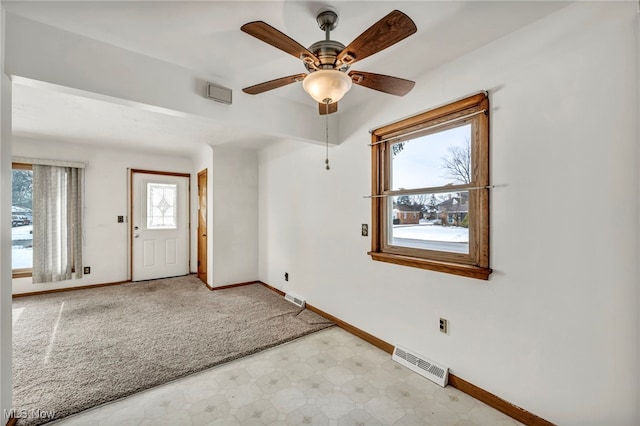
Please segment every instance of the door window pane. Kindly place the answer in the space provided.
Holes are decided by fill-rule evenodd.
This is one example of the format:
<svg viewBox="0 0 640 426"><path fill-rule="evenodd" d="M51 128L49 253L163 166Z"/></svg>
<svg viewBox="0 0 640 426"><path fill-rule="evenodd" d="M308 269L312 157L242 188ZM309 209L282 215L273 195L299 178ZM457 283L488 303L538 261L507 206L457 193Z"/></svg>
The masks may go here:
<svg viewBox="0 0 640 426"><path fill-rule="evenodd" d="M177 201L177 184L157 183L147 183L147 229L177 229L177 213L176 209Z"/></svg>

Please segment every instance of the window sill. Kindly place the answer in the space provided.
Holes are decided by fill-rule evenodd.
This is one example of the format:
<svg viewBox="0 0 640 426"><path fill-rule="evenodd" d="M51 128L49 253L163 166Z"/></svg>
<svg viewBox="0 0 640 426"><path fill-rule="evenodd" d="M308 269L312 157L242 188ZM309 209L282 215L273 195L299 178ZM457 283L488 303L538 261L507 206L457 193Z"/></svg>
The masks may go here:
<svg viewBox="0 0 640 426"><path fill-rule="evenodd" d="M424 269L453 274L478 279L487 280L492 271L490 268L486 268L470 265L461 264L430 260L414 257L378 252L367 252L373 260Z"/></svg>

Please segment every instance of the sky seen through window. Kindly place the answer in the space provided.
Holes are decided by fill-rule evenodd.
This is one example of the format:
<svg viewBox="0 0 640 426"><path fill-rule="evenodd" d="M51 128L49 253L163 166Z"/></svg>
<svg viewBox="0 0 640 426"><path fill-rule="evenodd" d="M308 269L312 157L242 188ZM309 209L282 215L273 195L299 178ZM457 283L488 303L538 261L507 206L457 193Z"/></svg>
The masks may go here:
<svg viewBox="0 0 640 426"><path fill-rule="evenodd" d="M449 147L465 148L471 136L471 123L462 126L424 136L404 142L404 148L392 158L392 190L444 186L448 184L460 184L460 182L450 177L444 167L444 159L450 156Z"/></svg>

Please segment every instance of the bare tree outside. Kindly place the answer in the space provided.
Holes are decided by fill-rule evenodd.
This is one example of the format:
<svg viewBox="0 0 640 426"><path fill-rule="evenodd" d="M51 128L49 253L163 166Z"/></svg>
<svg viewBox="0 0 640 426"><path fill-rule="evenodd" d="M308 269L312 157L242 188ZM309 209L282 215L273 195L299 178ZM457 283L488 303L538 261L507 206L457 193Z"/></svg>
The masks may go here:
<svg viewBox="0 0 640 426"><path fill-rule="evenodd" d="M446 171L446 177L453 179L458 183L467 184L471 183L471 152L470 141L467 137L465 146L450 146L448 149L448 155L442 158L443 162L442 168Z"/></svg>
<svg viewBox="0 0 640 426"><path fill-rule="evenodd" d="M429 200L429 194L412 194L414 195L410 195L411 202L415 205L425 206Z"/></svg>
<svg viewBox="0 0 640 426"><path fill-rule="evenodd" d="M448 147L448 156L442 157L443 165L442 167L445 171L445 176L458 184L469 184L472 182L471 169L471 147L469 138L465 138L466 143L462 146L456 145ZM468 212L462 217L460 211L460 207L451 206L452 210L451 214L448 210L443 210L444 216L441 218L443 226L447 226L450 219L453 220L453 225L468 228ZM452 199L452 204L456 203L459 205L463 205L468 202L468 192L457 192L457 196ZM445 221L445 215L450 218Z"/></svg>
<svg viewBox="0 0 640 426"><path fill-rule="evenodd" d="M22 170L14 169L12 172L12 205L21 207L31 209L32 205L32 192L33 188L32 175L32 170Z"/></svg>
<svg viewBox="0 0 640 426"><path fill-rule="evenodd" d="M393 157L394 157L400 153L403 150L405 142L398 142L400 143L391 144Z"/></svg>

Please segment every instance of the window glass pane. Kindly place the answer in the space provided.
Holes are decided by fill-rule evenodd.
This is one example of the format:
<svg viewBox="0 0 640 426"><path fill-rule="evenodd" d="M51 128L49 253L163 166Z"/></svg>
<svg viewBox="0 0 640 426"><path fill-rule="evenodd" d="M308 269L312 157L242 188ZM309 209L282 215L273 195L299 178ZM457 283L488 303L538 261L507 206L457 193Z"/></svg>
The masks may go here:
<svg viewBox="0 0 640 426"><path fill-rule="evenodd" d="M389 197L389 222L388 245L466 254L469 254L469 225L468 221L469 205L469 191L447 193L404 195Z"/></svg>
<svg viewBox="0 0 640 426"><path fill-rule="evenodd" d="M177 184L155 183L147 183L147 229L177 229L176 207L177 193Z"/></svg>
<svg viewBox="0 0 640 426"><path fill-rule="evenodd" d="M14 169L12 172L12 269L32 268L33 241L32 232L32 203L33 175L32 170L22 170Z"/></svg>
<svg viewBox="0 0 640 426"><path fill-rule="evenodd" d="M391 189L396 190L435 187L444 186L450 184L465 184L471 182L471 157L470 153L471 123L458 127L431 134L407 141L391 144Z"/></svg>

